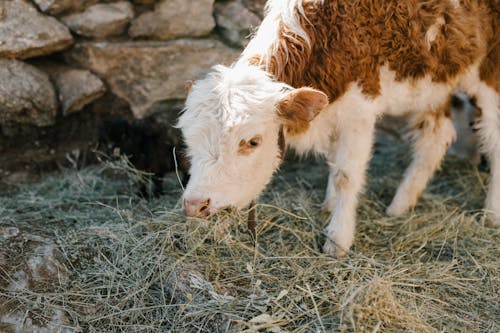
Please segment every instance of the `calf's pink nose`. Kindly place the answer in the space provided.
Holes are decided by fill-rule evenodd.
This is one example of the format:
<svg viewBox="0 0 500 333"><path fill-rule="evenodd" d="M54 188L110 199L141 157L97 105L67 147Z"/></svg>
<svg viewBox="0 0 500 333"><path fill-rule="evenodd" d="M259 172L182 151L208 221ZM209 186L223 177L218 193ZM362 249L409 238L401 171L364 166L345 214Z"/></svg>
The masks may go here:
<svg viewBox="0 0 500 333"><path fill-rule="evenodd" d="M186 215L192 217L208 217L210 213L210 199L185 199L183 200L184 210Z"/></svg>

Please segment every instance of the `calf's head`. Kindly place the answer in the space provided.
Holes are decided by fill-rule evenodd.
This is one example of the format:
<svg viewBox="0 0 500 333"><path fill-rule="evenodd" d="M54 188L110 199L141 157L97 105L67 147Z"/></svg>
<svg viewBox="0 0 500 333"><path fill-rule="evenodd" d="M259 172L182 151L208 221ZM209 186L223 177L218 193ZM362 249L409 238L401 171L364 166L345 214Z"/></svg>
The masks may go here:
<svg viewBox="0 0 500 333"><path fill-rule="evenodd" d="M216 66L206 78L195 82L188 93L185 109L179 119L178 125L182 131L187 148L187 155L191 162L190 171L191 177L183 195L183 203L186 214L190 216L206 217L222 209L230 207L243 208L261 193L281 163L280 132L289 127L305 127L328 104L328 98L324 93L310 88L294 89L283 83L273 81L269 74L257 67L246 65L236 65L232 67Z"/></svg>

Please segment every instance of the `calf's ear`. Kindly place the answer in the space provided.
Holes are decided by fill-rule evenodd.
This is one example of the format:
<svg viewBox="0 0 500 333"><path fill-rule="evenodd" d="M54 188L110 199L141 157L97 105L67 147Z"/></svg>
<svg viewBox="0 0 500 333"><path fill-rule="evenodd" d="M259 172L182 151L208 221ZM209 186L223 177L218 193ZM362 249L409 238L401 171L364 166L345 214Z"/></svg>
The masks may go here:
<svg viewBox="0 0 500 333"><path fill-rule="evenodd" d="M298 122L305 122L307 123L314 119L328 104L328 98L326 94L318 90L307 87L294 89L282 98L277 105L278 113L280 117L284 118L286 124Z"/></svg>

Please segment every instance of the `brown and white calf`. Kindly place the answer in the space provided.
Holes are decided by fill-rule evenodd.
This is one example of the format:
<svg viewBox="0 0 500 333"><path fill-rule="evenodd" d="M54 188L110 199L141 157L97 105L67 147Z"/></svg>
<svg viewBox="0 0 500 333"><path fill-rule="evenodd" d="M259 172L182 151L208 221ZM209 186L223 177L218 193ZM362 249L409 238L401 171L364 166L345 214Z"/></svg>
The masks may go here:
<svg viewBox="0 0 500 333"><path fill-rule="evenodd" d="M207 216L226 207L245 207L260 194L280 164L280 133L284 133L286 144L300 153L312 152L326 156L330 169L324 207L334 213L326 230L327 239L324 252L341 256L351 246L354 236L357 197L363 186L365 170L370 157L376 119L384 114L397 115L407 114L414 131L414 157L387 212L391 215L401 215L413 207L455 137L455 131L449 115L450 94L458 88L475 97L482 114L478 129L483 150L491 161L491 178L485 207L495 222L500 221L500 121L499 104L500 82L500 8L498 0L274 0L270 0L264 21L238 61L229 67L217 66L202 80L195 82L190 91L179 124L187 143L191 177L183 197L185 212L191 216Z"/></svg>

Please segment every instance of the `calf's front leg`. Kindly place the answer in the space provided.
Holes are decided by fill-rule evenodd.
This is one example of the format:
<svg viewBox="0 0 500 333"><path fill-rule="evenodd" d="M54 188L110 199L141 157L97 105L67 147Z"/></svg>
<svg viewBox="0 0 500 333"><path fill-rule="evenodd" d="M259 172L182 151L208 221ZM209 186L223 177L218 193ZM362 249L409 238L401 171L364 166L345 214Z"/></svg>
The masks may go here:
<svg viewBox="0 0 500 333"><path fill-rule="evenodd" d="M333 155L328 157L328 161L335 161L330 166L329 186L335 191L328 191L325 204L335 208L328 225L325 230L327 238L323 248L324 253L338 257L344 256L354 241L357 200L358 195L364 184L365 173L371 153L376 117L376 113L372 110L365 108L359 108L355 110L343 110L338 114L337 133L337 141Z"/></svg>

